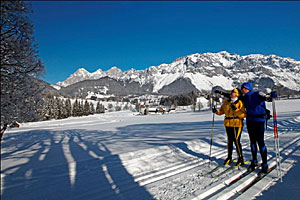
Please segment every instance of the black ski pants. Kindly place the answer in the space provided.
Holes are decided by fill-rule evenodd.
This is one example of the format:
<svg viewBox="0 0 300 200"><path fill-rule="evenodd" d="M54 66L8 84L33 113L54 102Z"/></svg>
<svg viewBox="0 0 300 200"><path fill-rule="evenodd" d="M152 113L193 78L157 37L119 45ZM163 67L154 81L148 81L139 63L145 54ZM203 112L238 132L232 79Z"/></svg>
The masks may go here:
<svg viewBox="0 0 300 200"><path fill-rule="evenodd" d="M247 120L246 122L249 136L250 140L250 144L252 156L252 160L258 161L257 160L257 143L260 150L261 157L263 164L267 164L267 149L264 142L264 133L265 129L264 124L266 122L259 122L251 121Z"/></svg>
<svg viewBox="0 0 300 200"><path fill-rule="evenodd" d="M227 138L227 142L228 158L232 158L233 144L234 142L237 150L237 153L239 158L243 158L242 149L242 147L240 141L242 131L243 127L226 127Z"/></svg>

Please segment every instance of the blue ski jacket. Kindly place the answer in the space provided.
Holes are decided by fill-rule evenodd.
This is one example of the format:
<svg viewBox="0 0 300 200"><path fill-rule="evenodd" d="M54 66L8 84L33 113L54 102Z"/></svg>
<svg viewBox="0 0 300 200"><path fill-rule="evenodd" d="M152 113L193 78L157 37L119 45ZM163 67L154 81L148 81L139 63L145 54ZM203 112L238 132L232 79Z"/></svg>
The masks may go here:
<svg viewBox="0 0 300 200"><path fill-rule="evenodd" d="M266 112L266 108L265 101L260 94L259 91L251 91L249 92L243 96L242 100L243 100L245 108L246 108L246 119L250 121L260 122L264 122L265 121L267 116Z"/></svg>

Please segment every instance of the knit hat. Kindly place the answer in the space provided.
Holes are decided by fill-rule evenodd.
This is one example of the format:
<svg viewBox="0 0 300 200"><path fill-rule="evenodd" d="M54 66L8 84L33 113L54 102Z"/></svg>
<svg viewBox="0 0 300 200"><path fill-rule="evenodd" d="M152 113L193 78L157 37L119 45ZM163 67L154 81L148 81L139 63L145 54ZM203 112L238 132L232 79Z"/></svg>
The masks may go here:
<svg viewBox="0 0 300 200"><path fill-rule="evenodd" d="M232 93L236 93L236 96L239 97L240 95L239 89L238 88L234 88L231 92Z"/></svg>
<svg viewBox="0 0 300 200"><path fill-rule="evenodd" d="M241 89L245 88L251 91L253 88L252 83L250 82L246 82L241 85Z"/></svg>

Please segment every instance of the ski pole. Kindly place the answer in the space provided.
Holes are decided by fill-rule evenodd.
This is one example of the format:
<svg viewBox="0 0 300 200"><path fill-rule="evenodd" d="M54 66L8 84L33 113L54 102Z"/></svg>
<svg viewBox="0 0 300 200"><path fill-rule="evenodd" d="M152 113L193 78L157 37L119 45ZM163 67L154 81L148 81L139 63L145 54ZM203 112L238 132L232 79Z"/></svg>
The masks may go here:
<svg viewBox="0 0 300 200"><path fill-rule="evenodd" d="M274 129L274 138L276 158L277 171L277 175L281 176L280 177L281 183L282 181L282 177L281 168L280 157L279 140L278 132L277 119L275 103L274 97L272 100L273 119Z"/></svg>
<svg viewBox="0 0 300 200"><path fill-rule="evenodd" d="M212 126L211 133L210 149L209 158L209 165L210 167L211 159L211 153L213 140L213 136L214 132L212 131L214 131L214 127L215 113L213 112ZM212 96L212 108L215 108L215 104L214 106L215 102L213 98L215 97Z"/></svg>

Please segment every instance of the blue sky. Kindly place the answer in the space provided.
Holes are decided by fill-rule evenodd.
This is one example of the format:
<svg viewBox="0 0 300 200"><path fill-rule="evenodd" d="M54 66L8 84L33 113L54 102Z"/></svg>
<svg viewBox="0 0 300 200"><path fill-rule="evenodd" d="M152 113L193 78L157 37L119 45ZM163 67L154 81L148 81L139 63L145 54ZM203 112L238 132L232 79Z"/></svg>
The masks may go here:
<svg viewBox="0 0 300 200"><path fill-rule="evenodd" d="M124 71L131 68L142 69L164 63L170 63L177 58L194 53L198 53L226 51L243 55L254 53L268 54L274 54L284 57L290 57L300 61L300 2L234 2L186 2L182 1L170 2L149 2L145 1L137 2L133 1L125 2L118 1L110 2L92 1L88 2L80 1L43 1L39 2L32 2L34 13L30 17L35 28L34 35L39 46L40 56L46 67L46 74L41 78L50 83L54 83L64 80L72 73L82 66L92 73L98 69L107 70L113 66L117 66Z"/></svg>

